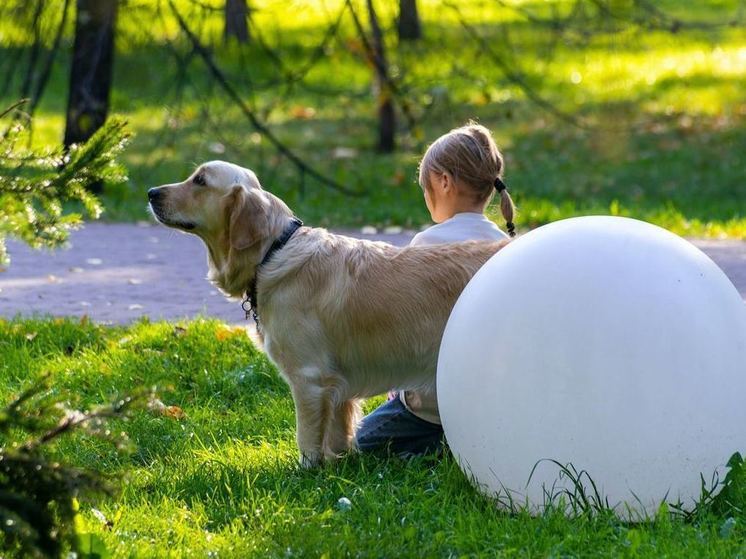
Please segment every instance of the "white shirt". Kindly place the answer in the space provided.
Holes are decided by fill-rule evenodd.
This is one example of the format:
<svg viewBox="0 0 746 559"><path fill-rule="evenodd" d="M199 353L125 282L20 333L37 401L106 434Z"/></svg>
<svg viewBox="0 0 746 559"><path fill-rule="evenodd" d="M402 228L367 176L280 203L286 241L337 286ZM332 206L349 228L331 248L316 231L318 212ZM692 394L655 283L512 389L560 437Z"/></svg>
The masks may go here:
<svg viewBox="0 0 746 559"><path fill-rule="evenodd" d="M409 246L431 245L476 240L491 240L496 241L507 239L508 235L481 213L465 212L456 214L439 224L434 225L414 236Z"/></svg>
<svg viewBox="0 0 746 559"><path fill-rule="evenodd" d="M456 214L450 218L419 233L410 241L410 246L433 245L474 240L491 240L496 241L507 239L507 235L481 213L466 212ZM430 391L400 391L399 396L401 401L411 412L421 419L433 423L440 424L435 387Z"/></svg>

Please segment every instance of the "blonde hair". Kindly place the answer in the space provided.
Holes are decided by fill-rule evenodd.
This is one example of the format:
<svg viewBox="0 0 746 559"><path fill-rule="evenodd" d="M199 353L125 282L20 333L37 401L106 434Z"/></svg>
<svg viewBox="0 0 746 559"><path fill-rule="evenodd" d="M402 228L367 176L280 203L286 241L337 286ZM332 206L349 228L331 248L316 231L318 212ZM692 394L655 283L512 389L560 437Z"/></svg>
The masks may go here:
<svg viewBox="0 0 746 559"><path fill-rule="evenodd" d="M419 185L430 192L430 174L448 173L457 186L468 189L477 202L490 202L496 190L500 193L500 210L505 219L508 233L511 237L515 236L515 227L513 223L515 207L511 197L501 179L504 165L503 158L489 130L481 125L471 122L466 125L452 130L439 138L429 146L419 166Z"/></svg>

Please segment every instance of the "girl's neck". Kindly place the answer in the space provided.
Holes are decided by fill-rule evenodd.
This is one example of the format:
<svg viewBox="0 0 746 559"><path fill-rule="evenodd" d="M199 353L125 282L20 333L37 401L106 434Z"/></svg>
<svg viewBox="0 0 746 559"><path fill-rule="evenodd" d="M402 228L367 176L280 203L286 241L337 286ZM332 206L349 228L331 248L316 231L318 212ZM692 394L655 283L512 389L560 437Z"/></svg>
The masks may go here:
<svg viewBox="0 0 746 559"><path fill-rule="evenodd" d="M441 222L452 218L458 214L466 213L483 214L486 206L485 202L478 203L474 203L472 199L468 199L459 197L459 198L452 200L450 206L444 214Z"/></svg>

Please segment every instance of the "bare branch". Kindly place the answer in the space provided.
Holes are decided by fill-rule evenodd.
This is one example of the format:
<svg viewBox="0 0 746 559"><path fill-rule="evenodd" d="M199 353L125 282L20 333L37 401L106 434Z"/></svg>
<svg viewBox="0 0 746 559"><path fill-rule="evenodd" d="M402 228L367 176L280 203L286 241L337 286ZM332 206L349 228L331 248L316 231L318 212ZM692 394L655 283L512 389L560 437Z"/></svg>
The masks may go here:
<svg viewBox="0 0 746 559"><path fill-rule="evenodd" d="M177 20L179 26L189 40L194 50L203 60L212 75L223 90L235 103L257 131L267 138L272 145L283 155L287 157L303 174L307 174L332 189L351 196L362 196L366 192L352 190L340 184L336 181L324 175L304 162L299 156L277 138L258 118L238 94L214 61L211 54L202 44L186 23L181 15L174 5L173 0L168 0L169 5Z"/></svg>
<svg viewBox="0 0 746 559"><path fill-rule="evenodd" d="M478 42L483 52L488 55L493 62L502 70L503 74L510 82L519 87L530 100L540 107L561 120L579 128L588 128L584 123L572 115L560 109L544 98L532 87L528 83L521 74L514 70L502 56L493 50L492 46L465 20L458 6L448 0L444 5L456 13L458 21L468 34Z"/></svg>
<svg viewBox="0 0 746 559"><path fill-rule="evenodd" d="M29 101L29 99L21 99L13 104L9 107L1 112L0 113L0 119L3 118L21 106Z"/></svg>

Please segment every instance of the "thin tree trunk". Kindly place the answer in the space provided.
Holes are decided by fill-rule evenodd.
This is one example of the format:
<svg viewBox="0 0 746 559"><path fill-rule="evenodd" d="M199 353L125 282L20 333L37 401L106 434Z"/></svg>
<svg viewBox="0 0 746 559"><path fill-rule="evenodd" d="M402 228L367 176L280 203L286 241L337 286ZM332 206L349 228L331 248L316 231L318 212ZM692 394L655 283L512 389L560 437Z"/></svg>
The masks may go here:
<svg viewBox="0 0 746 559"><path fill-rule="evenodd" d="M29 97L34 79L36 74L36 67L41 49L41 17L44 6L43 0L38 0L34 12L32 24L34 36L34 41L30 49L29 56L28 66L26 75L21 86L20 97L25 98Z"/></svg>
<svg viewBox="0 0 746 559"><path fill-rule="evenodd" d="M48 55L44 65L42 68L31 98L28 110L29 116L33 114L41 99L51 75L52 71L60 46L66 26L70 4L73 0L64 0L62 11L61 19L54 38L51 50Z"/></svg>
<svg viewBox="0 0 746 559"><path fill-rule="evenodd" d="M226 0L225 9L225 20L224 37L226 41L232 38L243 44L249 42L250 36L248 24L249 10L246 0Z"/></svg>
<svg viewBox="0 0 746 559"><path fill-rule="evenodd" d="M422 32L420 20L418 12L416 0L400 0L400 9L398 21L398 35L400 40L419 40L422 36Z"/></svg>
<svg viewBox="0 0 746 559"><path fill-rule="evenodd" d="M64 144L66 148L72 145L86 141L103 125L108 115L109 99L113 73L114 41L117 10L117 0L77 0L77 8L75 32L69 87L69 93ZM94 183L88 188L95 193L101 193L102 183Z"/></svg>
<svg viewBox="0 0 746 559"><path fill-rule="evenodd" d="M66 127L64 141L66 147L87 140L103 125L107 117L111 84L114 52L114 42L117 7L117 0L77 0L77 9L74 44L70 78Z"/></svg>
<svg viewBox="0 0 746 559"><path fill-rule="evenodd" d="M372 43L376 76L376 84L378 100L379 137L377 149L381 152L388 153L395 151L395 139L396 121L392 93L389 86L388 71L383 36L372 0L367 0L372 36Z"/></svg>

